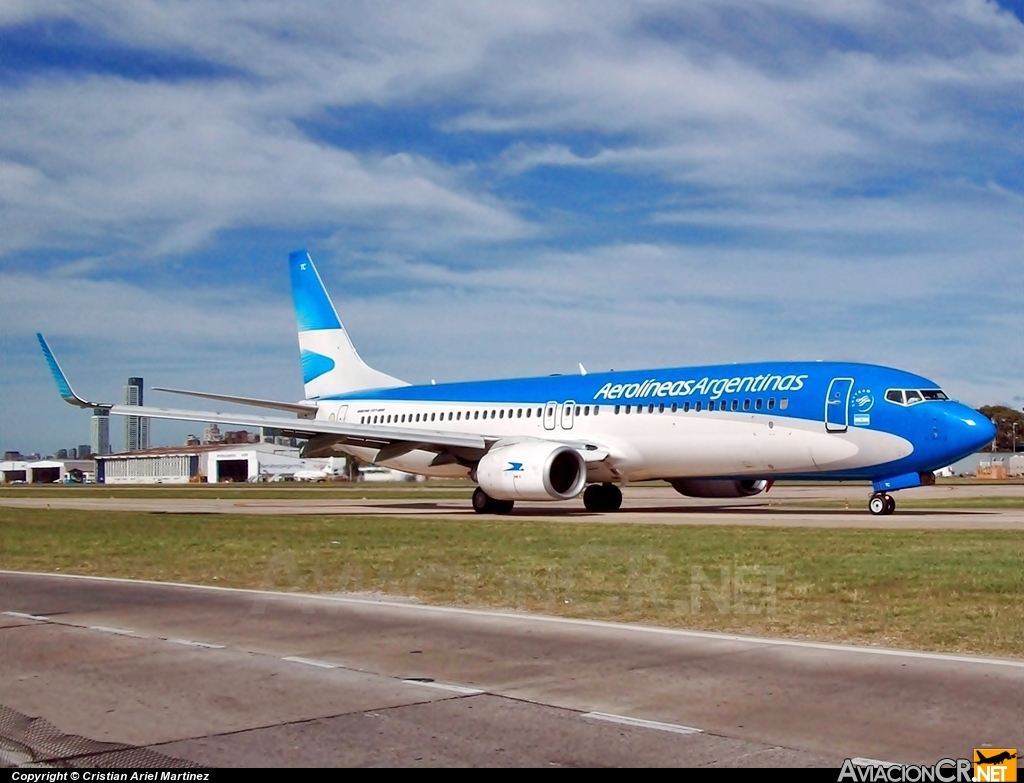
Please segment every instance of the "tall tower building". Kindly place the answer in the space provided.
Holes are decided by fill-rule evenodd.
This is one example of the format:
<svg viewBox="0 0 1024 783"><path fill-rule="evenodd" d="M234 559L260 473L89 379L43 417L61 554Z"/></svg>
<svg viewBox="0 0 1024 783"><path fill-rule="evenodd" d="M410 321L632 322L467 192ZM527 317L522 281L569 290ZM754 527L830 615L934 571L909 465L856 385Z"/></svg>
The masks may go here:
<svg viewBox="0 0 1024 783"><path fill-rule="evenodd" d="M127 416L125 420L125 451L134 451L149 448L149 439L150 419L145 417ZM129 377L128 384L124 388L124 404L130 406L143 406L143 377Z"/></svg>
<svg viewBox="0 0 1024 783"><path fill-rule="evenodd" d="M105 455L111 452L110 444L109 421L109 410L102 408L95 408L91 422L91 446L93 454Z"/></svg>

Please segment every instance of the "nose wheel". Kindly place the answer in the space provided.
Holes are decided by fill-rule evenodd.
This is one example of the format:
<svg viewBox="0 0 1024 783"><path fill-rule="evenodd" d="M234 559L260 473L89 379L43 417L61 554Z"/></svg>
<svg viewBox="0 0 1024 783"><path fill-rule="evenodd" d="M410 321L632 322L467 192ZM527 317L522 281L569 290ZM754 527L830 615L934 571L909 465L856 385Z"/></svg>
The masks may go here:
<svg viewBox="0 0 1024 783"><path fill-rule="evenodd" d="M869 509L872 514L877 516L884 515L890 515L895 511L896 505L895 499L890 495L883 493L874 493L869 500Z"/></svg>

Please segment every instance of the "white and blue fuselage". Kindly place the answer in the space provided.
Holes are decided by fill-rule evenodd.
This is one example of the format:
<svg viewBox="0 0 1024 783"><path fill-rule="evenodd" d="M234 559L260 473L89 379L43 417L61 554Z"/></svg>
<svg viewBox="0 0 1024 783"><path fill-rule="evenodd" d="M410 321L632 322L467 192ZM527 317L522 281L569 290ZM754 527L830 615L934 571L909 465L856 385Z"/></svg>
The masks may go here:
<svg viewBox="0 0 1024 783"><path fill-rule="evenodd" d="M305 456L346 453L367 461L426 476L471 478L479 484L472 503L479 512L506 512L516 500L565 500L581 494L589 510L613 510L622 502L619 484L665 478L682 494L700 497L741 497L766 490L774 479L852 479L872 481L875 492L868 507L876 514L891 513L896 504L887 493L931 481L931 473L982 447L994 437L995 428L982 414L947 398L935 382L907 372L874 365L826 362L755 363L412 386L368 366L358 355L308 253L300 250L290 255L290 271L306 399L294 403L180 390L165 391L290 412L295 418L91 403L75 395L41 335L39 341L64 400L81 407L106 409L115 414L269 427L307 439Z"/></svg>

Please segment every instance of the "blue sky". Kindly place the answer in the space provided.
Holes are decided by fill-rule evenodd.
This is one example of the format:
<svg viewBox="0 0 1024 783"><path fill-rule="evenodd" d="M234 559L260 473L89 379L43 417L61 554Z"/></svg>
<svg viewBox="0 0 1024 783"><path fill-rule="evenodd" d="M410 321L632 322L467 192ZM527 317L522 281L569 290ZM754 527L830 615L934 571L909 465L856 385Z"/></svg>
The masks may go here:
<svg viewBox="0 0 1024 783"><path fill-rule="evenodd" d="M147 383L287 399L302 395L286 268L288 251L309 248L363 357L381 370L414 382L572 372L580 360L591 370L769 359L830 359L878 362L922 373L970 404L1024 402L1024 3L752 0L679 3L480 3L48 2L13 0L0 9L0 447L48 452L88 440L88 415L60 403L32 335L44 331L80 394L115 401L128 375L143 375ZM154 423L155 442L174 443L200 426ZM150 393L146 402L181 405L181 399Z"/></svg>

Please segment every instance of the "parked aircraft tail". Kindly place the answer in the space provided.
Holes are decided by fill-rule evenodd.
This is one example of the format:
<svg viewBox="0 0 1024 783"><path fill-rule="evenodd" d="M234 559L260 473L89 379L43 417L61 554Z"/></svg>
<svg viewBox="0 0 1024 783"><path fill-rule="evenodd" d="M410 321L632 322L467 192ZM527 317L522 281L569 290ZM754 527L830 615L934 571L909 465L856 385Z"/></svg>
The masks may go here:
<svg viewBox="0 0 1024 783"><path fill-rule="evenodd" d="M337 394L370 389L406 386L405 382L371 368L361 359L348 336L326 291L322 281L307 251L300 250L290 254L290 271L306 399L313 400Z"/></svg>

